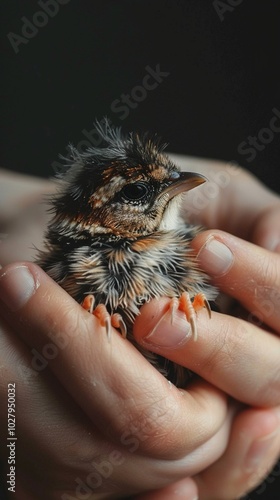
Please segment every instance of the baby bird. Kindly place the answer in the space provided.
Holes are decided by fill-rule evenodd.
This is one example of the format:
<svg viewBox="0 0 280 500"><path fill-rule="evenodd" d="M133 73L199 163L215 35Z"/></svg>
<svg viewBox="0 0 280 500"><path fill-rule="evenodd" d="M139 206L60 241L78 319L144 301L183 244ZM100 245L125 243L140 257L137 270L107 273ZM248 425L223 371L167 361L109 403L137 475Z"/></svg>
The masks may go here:
<svg viewBox="0 0 280 500"><path fill-rule="evenodd" d="M45 250L39 254L39 265L76 300L98 317L110 338L111 324L115 327L166 377L178 387L184 387L189 377L188 370L160 356L147 351L135 343L132 333L133 322L143 304L153 298L170 297L170 304L166 314L170 314L170 322L177 308L185 312L194 341L197 337L196 311L205 306L210 314L209 302L215 298L217 292L208 282L207 276L198 268L189 243L201 229L184 222L179 215L179 211L182 194L205 182L205 178L197 173L181 172L164 152L165 147L145 135L141 137L135 132L123 137L120 128L112 128L106 120L104 125L97 123L96 127L104 143L102 148L89 147L86 152L80 153L72 146L70 166L61 182L62 187L52 203L54 215L47 229Z"/></svg>

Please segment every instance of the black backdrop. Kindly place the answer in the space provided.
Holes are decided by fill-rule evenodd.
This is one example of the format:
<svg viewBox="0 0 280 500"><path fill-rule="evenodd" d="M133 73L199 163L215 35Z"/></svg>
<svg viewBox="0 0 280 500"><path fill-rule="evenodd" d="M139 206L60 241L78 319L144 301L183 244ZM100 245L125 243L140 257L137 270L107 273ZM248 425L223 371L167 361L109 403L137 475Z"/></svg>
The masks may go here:
<svg viewBox="0 0 280 500"><path fill-rule="evenodd" d="M2 114L3 118L1 167L41 176L51 176L60 161L59 154L66 155L68 142L82 147L97 140L94 128L94 120L107 115L114 124L122 126L125 131L133 130L157 132L169 145L169 151L238 162L253 172L269 186L280 192L279 156L280 132L279 65L279 19L276 1L233 0L221 1L186 0L101 0L42 0L34 1L15 0L1 3L4 57L1 77L3 93ZM265 485L263 498L275 498L269 493L278 482L279 466ZM259 498L260 490L248 498Z"/></svg>
<svg viewBox="0 0 280 500"><path fill-rule="evenodd" d="M265 2L236 0L218 1L186 0L133 0L129 1L45 0L32 1L14 0L2 3L4 62L2 77L4 96L3 108L2 156L1 163L3 167L45 176L52 175L54 163L60 154L66 154L67 143L79 144L93 128L94 119L107 115L115 125L121 125L124 129L157 132L170 144L169 150L191 155L234 160L254 172L271 187L280 190L279 156L280 132L279 65L279 25L276 1ZM154 72L157 68L166 76L157 76L158 81L146 78L148 66ZM250 136L256 138L257 144L249 145Z"/></svg>

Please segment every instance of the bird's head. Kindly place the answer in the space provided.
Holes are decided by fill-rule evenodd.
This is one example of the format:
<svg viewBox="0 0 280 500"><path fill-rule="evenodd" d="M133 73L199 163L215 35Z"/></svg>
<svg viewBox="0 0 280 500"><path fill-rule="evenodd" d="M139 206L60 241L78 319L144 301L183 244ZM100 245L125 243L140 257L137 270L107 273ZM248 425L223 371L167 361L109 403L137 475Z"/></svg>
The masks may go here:
<svg viewBox="0 0 280 500"><path fill-rule="evenodd" d="M205 178L199 174L187 172L181 172L163 151L164 147L149 139L145 135L142 139L138 134L132 133L125 137L121 135L120 129L111 128L107 122L103 127L98 124L96 126L107 147L101 148L90 147L86 152L80 153L72 147L72 161L69 169L63 180L63 191L55 202L56 215L55 220L65 236L78 238L88 234L94 236L106 234L122 238L132 238L147 235L159 230L176 228L177 215L181 194L205 182Z"/></svg>

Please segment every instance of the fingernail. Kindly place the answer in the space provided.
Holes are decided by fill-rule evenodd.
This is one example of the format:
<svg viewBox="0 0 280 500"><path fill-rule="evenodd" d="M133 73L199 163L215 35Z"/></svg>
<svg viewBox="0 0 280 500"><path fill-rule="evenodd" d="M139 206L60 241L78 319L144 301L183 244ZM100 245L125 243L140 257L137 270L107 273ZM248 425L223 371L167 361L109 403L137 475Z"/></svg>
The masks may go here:
<svg viewBox="0 0 280 500"><path fill-rule="evenodd" d="M194 487L192 482L190 482L189 478L188 478L181 481L178 481L174 486L172 493L174 495L174 499L175 497L182 498L186 498L194 500L199 500L199 498L197 494L196 493L194 497L193 494L193 489Z"/></svg>
<svg viewBox="0 0 280 500"><path fill-rule="evenodd" d="M210 237L202 248L198 254L198 258L203 268L209 275L214 276L221 276L227 272L232 266L234 257L230 249L224 244L220 241L214 238L215 237Z"/></svg>
<svg viewBox="0 0 280 500"><path fill-rule="evenodd" d="M35 280L27 266L23 265L9 268L0 274L0 299L6 307L13 312L17 311L23 307L34 293L39 286L38 280Z"/></svg>
<svg viewBox="0 0 280 500"><path fill-rule="evenodd" d="M260 465L262 464L265 458L267 452L275 446L275 441L279 432L279 428L269 435L254 441L249 450L246 456L245 461L244 467L247 472L254 470Z"/></svg>
<svg viewBox="0 0 280 500"><path fill-rule="evenodd" d="M175 312L173 318L172 315L171 310L168 310L161 318L151 332L143 338L143 343L146 344L152 345L156 347L175 348L183 344L191 338L191 329L190 325L186 319L185 315L182 311L178 310Z"/></svg>

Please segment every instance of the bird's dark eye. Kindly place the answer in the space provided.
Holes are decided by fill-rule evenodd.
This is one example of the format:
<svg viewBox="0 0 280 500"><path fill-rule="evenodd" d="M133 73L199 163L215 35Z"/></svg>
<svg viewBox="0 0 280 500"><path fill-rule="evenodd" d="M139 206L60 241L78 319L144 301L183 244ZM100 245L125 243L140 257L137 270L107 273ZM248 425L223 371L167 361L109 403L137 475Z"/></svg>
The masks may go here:
<svg viewBox="0 0 280 500"><path fill-rule="evenodd" d="M126 201L135 202L143 200L146 198L149 192L149 188L146 182L136 182L136 183L132 183L127 185L123 187L120 193L121 197Z"/></svg>

